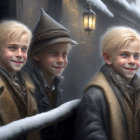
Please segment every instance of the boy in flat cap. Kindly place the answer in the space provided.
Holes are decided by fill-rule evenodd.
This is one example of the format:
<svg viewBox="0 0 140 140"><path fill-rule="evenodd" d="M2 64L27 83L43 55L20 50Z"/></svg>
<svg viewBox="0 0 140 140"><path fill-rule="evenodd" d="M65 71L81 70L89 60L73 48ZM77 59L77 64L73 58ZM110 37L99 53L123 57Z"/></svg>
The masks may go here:
<svg viewBox="0 0 140 140"><path fill-rule="evenodd" d="M26 67L27 70L32 79L35 84L36 89L35 96L38 106L40 112L45 112L55 108L61 104L62 102L62 89L60 89L59 84L61 80L61 77L62 73L65 69L68 63L68 59L67 57L72 45L77 45L77 42L71 39L69 31L45 13L43 9L41 9L41 14L37 23L33 31L33 41L31 47L29 51L29 61L27 66ZM42 131L42 139L53 140L55 140L59 139L59 135L57 131L58 130L57 125L51 128L47 128Z"/></svg>
<svg viewBox="0 0 140 140"><path fill-rule="evenodd" d="M27 53L31 42L32 36L32 34L28 27L24 25L24 24L14 20L3 20L5 21L1 21L0 26L0 75L0 124L1 126L9 123L13 121L17 120L30 116L34 115L38 113L36 101L34 99L33 95L34 89L31 80L25 78L20 72L21 68L25 65L27 58ZM33 133L27 136L22 136L17 140L32 140L30 139L38 140L40 139L38 134L37 133Z"/></svg>
<svg viewBox="0 0 140 140"><path fill-rule="evenodd" d="M129 27L121 26L114 26L116 27L109 28L103 37L101 43L102 51L102 55L104 59L105 63L101 68L99 73L90 81L85 90L85 93L78 110L76 130L76 134L75 139L78 140L140 140L140 79L136 73L138 71L140 64L140 34L133 29Z"/></svg>

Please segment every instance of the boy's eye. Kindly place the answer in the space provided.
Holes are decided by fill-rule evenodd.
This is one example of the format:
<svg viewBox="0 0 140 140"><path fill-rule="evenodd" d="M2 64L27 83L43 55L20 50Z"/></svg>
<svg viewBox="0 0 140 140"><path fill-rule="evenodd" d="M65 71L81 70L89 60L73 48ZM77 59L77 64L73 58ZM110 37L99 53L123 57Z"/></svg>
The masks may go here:
<svg viewBox="0 0 140 140"><path fill-rule="evenodd" d="M20 49L24 52L27 52L27 47L24 47Z"/></svg>
<svg viewBox="0 0 140 140"><path fill-rule="evenodd" d="M12 51L16 50L16 47L14 46L9 46L8 49Z"/></svg>
<svg viewBox="0 0 140 140"><path fill-rule="evenodd" d="M68 52L67 54L66 52L62 54L62 56L63 58L67 57Z"/></svg>
<svg viewBox="0 0 140 140"><path fill-rule="evenodd" d="M137 54L135 54L134 57L134 59L139 59L139 55Z"/></svg>
<svg viewBox="0 0 140 140"><path fill-rule="evenodd" d="M51 51L53 52L49 52L50 55L55 56L57 55L57 52Z"/></svg>
<svg viewBox="0 0 140 140"><path fill-rule="evenodd" d="M120 54L120 56L125 57L129 56L125 53L121 53L123 54Z"/></svg>

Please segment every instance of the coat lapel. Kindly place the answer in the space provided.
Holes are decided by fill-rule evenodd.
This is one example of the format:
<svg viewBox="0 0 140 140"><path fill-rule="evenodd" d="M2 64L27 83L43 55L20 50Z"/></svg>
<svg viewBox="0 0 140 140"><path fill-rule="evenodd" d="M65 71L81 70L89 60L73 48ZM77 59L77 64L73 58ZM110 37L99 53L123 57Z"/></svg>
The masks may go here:
<svg viewBox="0 0 140 140"><path fill-rule="evenodd" d="M3 121L4 124L6 124L14 120L16 120L20 119L20 116L16 105L10 94L10 93L7 89L4 84L0 87L1 94L0 97L0 116Z"/></svg>
<svg viewBox="0 0 140 140"><path fill-rule="evenodd" d="M112 140L126 140L127 135L124 130L124 126L123 126L122 122L124 122L124 118L122 113L121 108L117 99L112 89L102 73L101 72L97 74L91 81L88 85L85 90L86 91L89 87L94 86L100 87L104 92L103 92L105 96L108 106L109 110L110 121L111 133Z"/></svg>

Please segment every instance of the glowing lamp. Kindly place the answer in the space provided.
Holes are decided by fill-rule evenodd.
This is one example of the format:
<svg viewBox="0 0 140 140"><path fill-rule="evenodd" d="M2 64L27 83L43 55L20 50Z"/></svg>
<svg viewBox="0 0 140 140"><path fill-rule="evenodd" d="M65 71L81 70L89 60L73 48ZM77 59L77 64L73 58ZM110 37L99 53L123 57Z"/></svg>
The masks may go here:
<svg viewBox="0 0 140 140"><path fill-rule="evenodd" d="M88 5L88 9L87 7L86 11L83 12L83 27L85 31L90 31L95 30L96 20L96 15L92 10L90 7L89 3Z"/></svg>

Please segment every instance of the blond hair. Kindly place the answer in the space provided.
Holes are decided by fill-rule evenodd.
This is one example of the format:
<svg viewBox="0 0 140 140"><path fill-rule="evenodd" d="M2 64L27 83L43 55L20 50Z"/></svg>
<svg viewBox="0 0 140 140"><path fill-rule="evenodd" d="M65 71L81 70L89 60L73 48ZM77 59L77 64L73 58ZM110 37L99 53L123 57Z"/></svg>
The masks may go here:
<svg viewBox="0 0 140 140"><path fill-rule="evenodd" d="M2 20L4 21L0 22L0 41L1 45L6 44L4 43L8 43L9 40L17 38L15 39L19 39L23 34L27 34L28 36L28 41L29 45L31 43L32 35L31 31L30 30L27 26L20 22L15 20Z"/></svg>
<svg viewBox="0 0 140 140"><path fill-rule="evenodd" d="M104 52L110 52L110 53L116 50L117 49L124 48L122 47L127 47L127 43L129 43L131 41L136 41L140 42L140 37L139 33L135 30L129 27L121 26L115 26L113 27L108 29L102 37L101 42L101 50L102 54Z"/></svg>

